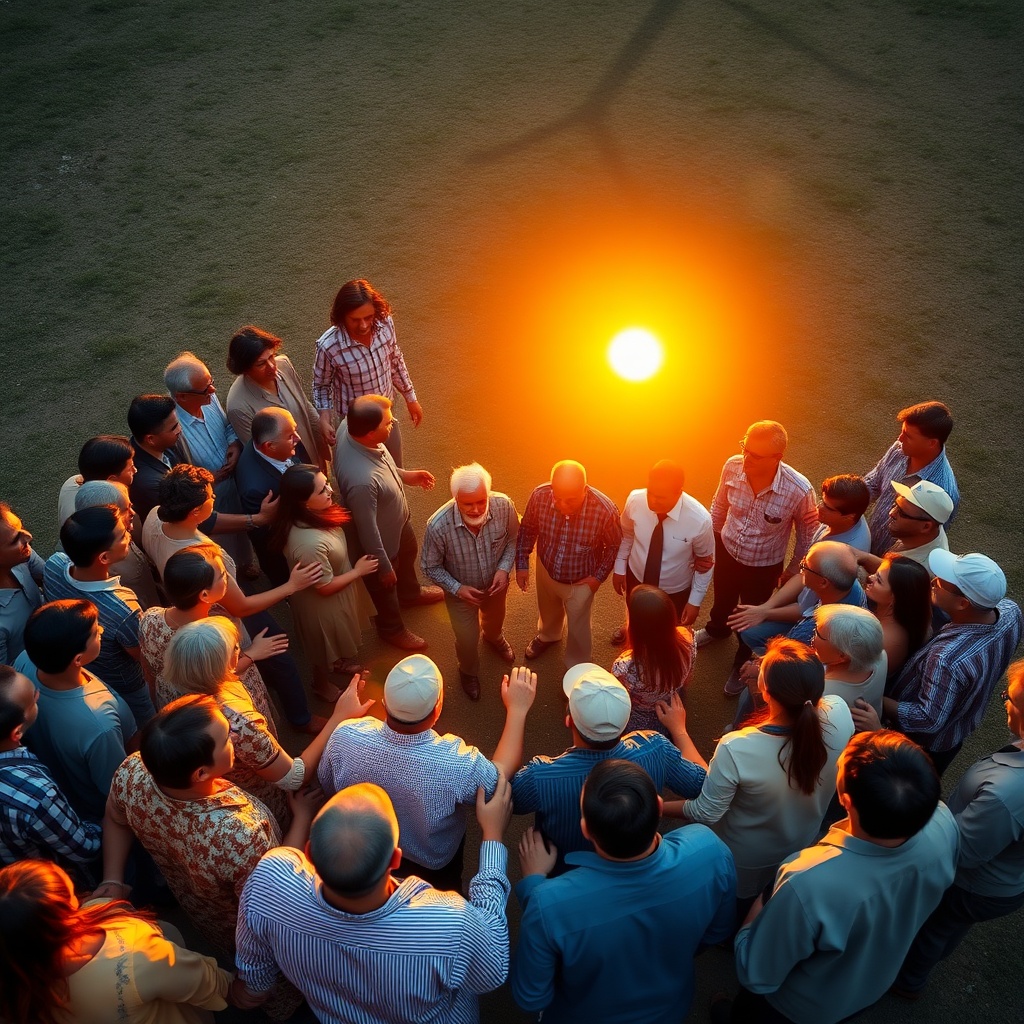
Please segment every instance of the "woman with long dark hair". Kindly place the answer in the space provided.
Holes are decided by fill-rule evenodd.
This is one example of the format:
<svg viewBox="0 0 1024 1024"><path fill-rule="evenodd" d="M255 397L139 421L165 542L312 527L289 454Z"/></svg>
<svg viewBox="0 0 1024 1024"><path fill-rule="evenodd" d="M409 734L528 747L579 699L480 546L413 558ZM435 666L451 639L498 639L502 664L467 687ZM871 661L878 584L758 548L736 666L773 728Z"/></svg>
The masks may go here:
<svg viewBox="0 0 1024 1024"><path fill-rule="evenodd" d="M333 502L333 491L325 475L315 465L290 466L281 477L277 515L270 536L270 547L283 552L289 565L316 563L324 570L319 582L291 600L296 629L312 668L314 692L326 699L336 699L337 688L330 681L331 669L346 673L362 672L362 667L354 661L368 617L361 607L357 588L353 586L361 577L376 572L379 560L367 554L351 565L342 525L349 520L348 511Z"/></svg>
<svg viewBox="0 0 1024 1024"><path fill-rule="evenodd" d="M748 905L773 879L781 860L813 842L835 789L837 761L855 728L846 702L839 696L824 696L825 668L808 645L783 637L770 639L759 667L757 686L767 705L755 723L724 736L718 744L700 795L694 799L666 804L665 812L709 825L729 847L737 865L737 900Z"/></svg>
<svg viewBox="0 0 1024 1024"><path fill-rule="evenodd" d="M888 553L873 574L868 577L865 589L870 609L882 625L884 646L888 661L888 679L896 677L909 657L919 649L930 637L932 620L931 577L924 566L907 556L895 553Z"/></svg>
<svg viewBox="0 0 1024 1024"><path fill-rule="evenodd" d="M345 417L354 398L375 394L393 400L395 389L403 395L414 428L420 424L423 414L397 340L390 304L367 280L358 279L346 282L335 295L330 314L331 325L317 341L313 375L313 401L320 413L320 428L331 445L336 444L335 417ZM401 432L397 418L385 444L398 466L402 466Z"/></svg>
<svg viewBox="0 0 1024 1024"><path fill-rule="evenodd" d="M679 626L677 612L669 596L656 587L640 584L633 589L628 602L627 648L612 666L612 673L630 693L632 711L625 731L644 730L657 730L668 736L668 731L658 719L655 708L659 701L668 704L673 693L678 693L682 700L692 673L696 652L692 633L687 627Z"/></svg>
<svg viewBox="0 0 1024 1024"><path fill-rule="evenodd" d="M162 1024L196 1024L214 1019L208 1011L226 1009L231 976L212 959L183 947L180 935L163 932L152 917L121 901L93 901L81 906L68 876L61 868L45 860L23 860L0 870L0 1018L7 1024L106 1024L114 1020L128 1024L158 1021Z"/></svg>

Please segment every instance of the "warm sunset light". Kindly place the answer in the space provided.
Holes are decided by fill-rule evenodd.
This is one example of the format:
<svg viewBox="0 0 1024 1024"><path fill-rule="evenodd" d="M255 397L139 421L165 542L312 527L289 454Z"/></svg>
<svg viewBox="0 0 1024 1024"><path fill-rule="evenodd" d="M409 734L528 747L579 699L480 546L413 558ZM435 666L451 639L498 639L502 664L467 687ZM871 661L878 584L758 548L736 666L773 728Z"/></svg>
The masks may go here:
<svg viewBox="0 0 1024 1024"><path fill-rule="evenodd" d="M608 349L608 358L612 367L618 375L627 380L640 381L648 379L660 368L663 358L661 343L649 331L639 328L630 328L622 331L614 337Z"/></svg>

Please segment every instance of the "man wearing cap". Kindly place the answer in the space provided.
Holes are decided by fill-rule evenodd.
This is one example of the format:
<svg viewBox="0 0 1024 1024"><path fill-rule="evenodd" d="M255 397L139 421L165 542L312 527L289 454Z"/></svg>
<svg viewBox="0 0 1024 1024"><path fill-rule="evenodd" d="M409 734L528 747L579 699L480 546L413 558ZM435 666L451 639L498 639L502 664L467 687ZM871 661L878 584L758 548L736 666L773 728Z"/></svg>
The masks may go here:
<svg viewBox="0 0 1024 1024"><path fill-rule="evenodd" d="M660 460L649 472L647 488L634 490L629 494L620 517L622 537L614 567L613 583L616 593L625 595L627 604L634 588L641 583L657 586L671 598L682 625L692 627L711 581L714 558L714 537L710 514L696 499L684 492L685 475L682 466L672 460ZM626 639L626 626L621 626L611 635L612 644L623 644Z"/></svg>
<svg viewBox="0 0 1024 1024"><path fill-rule="evenodd" d="M676 1024L688 1013L695 989L693 958L699 947L727 940L733 932L735 913L735 872L732 856L725 844L704 826L686 827L660 837L656 831L663 803L650 777L638 765L612 758L595 763L586 781L581 800L584 833L592 844L592 850L568 855L576 870L548 881L557 857L534 828L527 829L519 848L523 877L515 889L524 912L510 978L513 995L520 1008L542 1012L545 1024L585 1021L619 1024L640 1020Z"/></svg>
<svg viewBox="0 0 1024 1024"><path fill-rule="evenodd" d="M593 663L583 663L570 668L563 677L563 690L569 702L565 722L573 737L573 746L557 757L537 756L516 773L512 781L515 814L535 813L535 828L558 849L554 874L565 872L567 854L591 849L580 827L580 795L588 774L597 762L611 758L626 760L642 766L659 792L666 786L681 796L697 796L703 786L707 765L690 740L685 727L685 710L677 698L669 710L659 710L659 717L670 731L676 746L663 735L652 731L638 731L623 735L632 708L628 692L610 672Z"/></svg>
<svg viewBox="0 0 1024 1024"><path fill-rule="evenodd" d="M436 891L417 877L393 878L402 857L399 823L387 793L367 783L347 787L330 798L313 821L304 851L280 846L262 858L245 883L239 908L236 964L245 987L238 1005L251 1009L265 1001L281 970L305 996L319 1021L329 1024L367 1020L388 1024L428 1018L441 1024L464 1024L478 1020L477 994L496 990L507 978L509 951L506 905L510 887L506 875L507 853L502 841L511 814L507 781L499 779L494 796L485 803L480 793L474 802L482 834L478 871L470 883L468 901L456 894Z"/></svg>
<svg viewBox="0 0 1024 1024"><path fill-rule="evenodd" d="M953 501L945 491L934 483L922 480L909 487L896 480L891 483L896 496L888 512L888 535L894 538L888 551L901 554L929 568L929 555L934 551L948 551L948 543L943 524L947 522L954 508ZM869 572L876 572L886 552L880 554L857 550L858 563Z"/></svg>
<svg viewBox="0 0 1024 1024"><path fill-rule="evenodd" d="M478 645L481 632L485 641L509 665L515 661L515 653L503 634L509 578L514 562L519 520L514 504L506 494L491 491L492 475L477 462L455 468L450 479L452 499L435 512L428 522L424 532L421 566L423 573L444 591L447 609L454 633L461 685L471 700L478 700L480 695Z"/></svg>
<svg viewBox="0 0 1024 1024"><path fill-rule="evenodd" d="M1006 671L1022 633L1022 614L1016 603L1006 597L1006 576L992 559L978 552L959 556L938 549L930 554L928 566L932 576L932 604L950 618L928 643L912 655L883 700L883 717L928 751L940 775L958 754L964 740L978 727L995 686ZM859 703L852 711L858 729L879 728L877 714Z"/></svg>
<svg viewBox="0 0 1024 1024"><path fill-rule="evenodd" d="M592 653L591 617L593 600L599 587L612 571L621 538L618 509L608 497L588 485L585 467L577 462L565 459L552 468L550 483L536 486L527 503L516 544L516 582L524 593L528 587L530 554L536 544L538 631L525 650L528 660L537 657L560 640L567 620L568 628L564 657L566 668L590 660Z"/></svg>
<svg viewBox="0 0 1024 1024"><path fill-rule="evenodd" d="M909 487L920 481L927 481L941 488L951 498L952 508L945 522L951 525L959 502L959 493L954 474L946 456L944 446L953 428L953 421L948 408L942 402L929 401L901 410L897 415L901 430L898 438L864 478L875 504L870 516L871 552L880 557L890 550L896 534L891 531L891 517L885 503L889 500L889 483L896 482Z"/></svg>
<svg viewBox="0 0 1024 1024"><path fill-rule="evenodd" d="M396 875L417 875L440 889L460 891L467 818L479 788L492 796L500 774L509 779L521 765L526 715L536 696L536 674L518 667L502 680L501 693L506 709L506 723L492 760L457 736L437 733L433 728L443 707L443 679L436 665L426 656L415 654L402 659L389 673L384 688L385 722L368 718L345 721L332 733L320 762L319 781L328 795L360 782L371 782L382 787L392 800L403 837L404 854Z"/></svg>

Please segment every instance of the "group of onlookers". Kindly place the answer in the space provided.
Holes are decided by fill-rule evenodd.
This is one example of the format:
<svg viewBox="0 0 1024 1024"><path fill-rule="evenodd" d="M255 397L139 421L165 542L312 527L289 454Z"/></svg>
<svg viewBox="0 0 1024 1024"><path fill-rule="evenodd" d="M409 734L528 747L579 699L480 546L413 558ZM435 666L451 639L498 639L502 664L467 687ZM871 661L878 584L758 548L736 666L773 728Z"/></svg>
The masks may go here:
<svg viewBox="0 0 1024 1024"><path fill-rule="evenodd" d="M938 401L902 410L900 436L868 474L829 476L820 491L784 460L789 437L777 421L754 422L726 464L709 510L686 491L682 465L663 459L619 509L575 461L560 461L519 512L478 462L454 469L449 499L425 523L420 551L404 489L435 486L428 470L406 469L392 399L400 391L415 427L423 417L385 299L363 280L341 288L317 348L311 402L278 337L248 326L231 338L227 363L236 378L222 407L208 366L186 351L166 366L166 395L139 395L128 409L129 434L90 438L58 497L60 548L44 561L12 508L0 504L0 862L0 1019L18 1021L198 1020L229 1002L286 1020L305 999L320 1021L475 1021L477 996L511 979L513 998L548 1021L680 1021L694 998L694 958L712 943L734 944L739 993L710 1007L714 1021L838 1022L891 990L912 999L972 925L1024 905L1024 661L1011 664L1023 623L998 564L983 554L951 554L946 534L961 499L944 449L953 419ZM451 692L403 612L444 600L452 627L462 699L481 700L480 636L509 670L498 688L506 723L492 756L434 727ZM523 764L524 727L539 684L503 632L510 582L527 592L534 577L539 623L523 654L530 661L564 640L563 711L572 746ZM732 727L707 762L688 735L686 696L701 648L738 635L725 695L739 698ZM999 681L1009 669L1006 711L1013 742L975 764L943 805L939 779L981 720ZM380 639L404 652L384 683L382 720L367 714L359 652L371 616ZM609 576L627 606L610 669L595 662L591 620L594 595ZM510 965L505 834L512 813L535 815L520 844L522 925ZM215 953L235 959L235 977L126 900L141 905L175 899ZM269 611L287 599L325 716L314 714L285 632ZM483 835L478 868L462 897L468 817L475 812ZM309 742L297 757L282 747L273 701ZM704 627L694 630L710 588L715 596ZM685 823L661 834L661 817Z"/></svg>

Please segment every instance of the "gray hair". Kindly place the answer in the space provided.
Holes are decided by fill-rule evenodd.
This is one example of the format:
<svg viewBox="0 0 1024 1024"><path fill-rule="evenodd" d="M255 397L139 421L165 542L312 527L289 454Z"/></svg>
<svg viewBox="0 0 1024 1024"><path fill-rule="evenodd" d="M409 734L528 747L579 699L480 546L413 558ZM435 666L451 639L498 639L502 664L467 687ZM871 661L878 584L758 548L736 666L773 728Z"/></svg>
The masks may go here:
<svg viewBox="0 0 1024 1024"><path fill-rule="evenodd" d="M225 618L213 616L184 625L174 633L166 649L163 674L168 683L181 694L194 693L216 695L221 685L231 676L230 663L234 648L239 639L238 631L233 622Z"/></svg>
<svg viewBox="0 0 1024 1024"><path fill-rule="evenodd" d="M201 375L209 372L205 364L191 352L185 351L175 358L166 368L164 374L164 380L165 386L172 397L178 393L191 391Z"/></svg>
<svg viewBox="0 0 1024 1024"><path fill-rule="evenodd" d="M333 796L314 819L309 831L309 857L317 873L326 885L340 894L355 898L370 892L386 874L398 840L398 828L391 802L386 793L374 784L364 783L343 789Z"/></svg>
<svg viewBox="0 0 1024 1024"><path fill-rule="evenodd" d="M114 506L126 513L129 506L129 498L128 489L122 484L104 480L96 480L83 483L75 494L75 511L98 506Z"/></svg>
<svg viewBox="0 0 1024 1024"><path fill-rule="evenodd" d="M482 482L490 495L492 480L491 474L481 465L477 461L469 464L456 467L451 474L450 483L451 494L453 498L462 492L475 492Z"/></svg>
<svg viewBox="0 0 1024 1024"><path fill-rule="evenodd" d="M815 552L818 572L834 587L844 593L849 592L857 578L857 561L850 546L843 543L832 541L820 541L809 549L807 558L813 552Z"/></svg>
<svg viewBox="0 0 1024 1024"><path fill-rule="evenodd" d="M260 411L253 416L250 426L251 436L254 447L258 448L264 443L277 440L290 429L289 421L291 417L287 410L272 407L268 407Z"/></svg>
<svg viewBox="0 0 1024 1024"><path fill-rule="evenodd" d="M819 631L826 630L826 640L849 658L850 668L854 671L868 671L874 668L883 652L883 631L879 620L870 612L865 609L850 605L829 604L818 607L814 613L815 624Z"/></svg>
<svg viewBox="0 0 1024 1024"><path fill-rule="evenodd" d="M749 426L746 433L748 438L754 434L766 438L770 443L773 451L783 454L788 446L788 433L781 423L771 420L762 420L754 423Z"/></svg>

